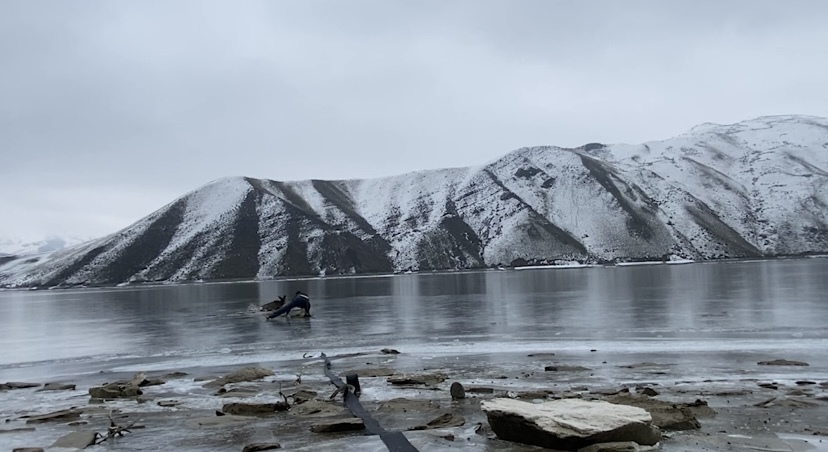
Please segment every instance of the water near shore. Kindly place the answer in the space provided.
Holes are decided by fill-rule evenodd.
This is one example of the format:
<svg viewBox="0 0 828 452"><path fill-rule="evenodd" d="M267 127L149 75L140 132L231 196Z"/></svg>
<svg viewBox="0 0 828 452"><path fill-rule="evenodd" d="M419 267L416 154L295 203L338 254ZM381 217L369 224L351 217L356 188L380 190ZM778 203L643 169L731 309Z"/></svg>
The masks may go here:
<svg viewBox="0 0 828 452"><path fill-rule="evenodd" d="M262 424L203 443L194 440L204 432L177 429L167 421L156 427L152 421L174 412L183 423L188 407L194 412L222 408L193 377L215 376L246 365L259 365L276 371L269 381L290 382L302 373L303 383L327 388L319 360L302 357L370 352L359 358L334 360L335 367L382 365L397 371L439 371L468 386L487 385L519 391L543 388L568 392L574 386L604 388L644 382L691 392L751 387L764 380L794 387L797 380L828 381L828 258L670 265L525 270L346 278L55 291L0 291L0 381L66 382L76 384L77 390L58 393L17 390L0 392L0 416L14 426L21 414L88 404L88 387L143 371L150 375L182 370L191 375L158 387L154 396L187 399L183 407L164 409L153 403L117 402L115 406L144 419L147 427L119 440L119 450L161 450L174 443L179 450L241 450L244 440L276 440L296 450L311 442L315 450L384 450L375 438L290 433ZM300 290L312 295L314 319L266 321L248 308ZM516 450L471 432L474 422L485 422L485 416L466 407L467 426L456 430L451 450ZM67 430L62 424L0 435L0 449L30 445L46 446ZM378 403L393 397L444 399L444 392L391 389L382 378L365 381L365 404ZM805 368L758 366L756 362L781 358L809 362ZM552 375L543 368L549 364L585 366L587 372ZM806 427L782 425L768 429L768 434L808 435ZM439 450L439 438L412 431L424 450ZM827 405L817 399L808 417L825 420ZM679 437L663 443L664 450L689 450ZM403 352L396 356L376 353L386 347ZM631 366L642 361L656 364L648 369ZM555 354L530 357L541 352Z"/></svg>

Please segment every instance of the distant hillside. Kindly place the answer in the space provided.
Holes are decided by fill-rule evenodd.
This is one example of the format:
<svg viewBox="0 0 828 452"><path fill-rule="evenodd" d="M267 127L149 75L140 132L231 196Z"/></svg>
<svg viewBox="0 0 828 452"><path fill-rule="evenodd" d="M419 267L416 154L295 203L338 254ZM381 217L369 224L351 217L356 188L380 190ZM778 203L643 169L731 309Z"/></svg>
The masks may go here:
<svg viewBox="0 0 828 452"><path fill-rule="evenodd" d="M538 147L518 149L493 162L480 166L419 172L379 179L335 181L312 180L288 182L235 177L218 180L187 194L123 230L40 262L26 264L13 260L0 265L0 282L8 286L41 286L230 278L267 278L286 275L380 273L404 270L455 269L561 261L595 262L670 258L709 259L790 255L828 252L828 119L803 116L761 117L731 125L705 124L673 139L636 145L589 144L578 148Z"/></svg>

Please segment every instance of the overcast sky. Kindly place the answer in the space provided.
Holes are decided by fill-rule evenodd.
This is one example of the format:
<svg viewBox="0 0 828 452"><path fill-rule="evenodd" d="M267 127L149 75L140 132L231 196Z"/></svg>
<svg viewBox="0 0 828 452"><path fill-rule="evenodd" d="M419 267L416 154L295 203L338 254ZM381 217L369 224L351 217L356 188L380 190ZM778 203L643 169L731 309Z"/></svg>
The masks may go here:
<svg viewBox="0 0 828 452"><path fill-rule="evenodd" d="M792 114L828 115L828 2L823 0L559 1L299 1L66 1L2 0L0 12L0 237L32 237L55 233L94 237L117 231L185 193L218 178L239 175L279 180L367 178L433 168L482 164L519 147L535 145L578 146L589 142L634 143L672 137L702 122L731 123L763 115Z"/></svg>

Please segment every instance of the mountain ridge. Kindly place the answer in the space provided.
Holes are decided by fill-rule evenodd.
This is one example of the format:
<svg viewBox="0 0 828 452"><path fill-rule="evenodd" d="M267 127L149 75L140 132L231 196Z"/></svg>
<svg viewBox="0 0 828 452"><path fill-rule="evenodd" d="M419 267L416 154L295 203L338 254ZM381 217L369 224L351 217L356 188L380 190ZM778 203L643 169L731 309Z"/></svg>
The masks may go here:
<svg viewBox="0 0 828 452"><path fill-rule="evenodd" d="M116 284L131 281L177 281L332 274L381 273L410 270L443 270L562 261L607 262L675 257L698 260L740 257L784 256L828 252L828 119L811 116L783 115L762 117L727 125L702 124L677 137L635 145L590 143L577 148L542 146L520 148L482 165L410 172L395 176L367 179L282 181L235 176L216 179L180 197L121 231L30 266L10 261L0 265L0 284L13 287L89 284Z"/></svg>

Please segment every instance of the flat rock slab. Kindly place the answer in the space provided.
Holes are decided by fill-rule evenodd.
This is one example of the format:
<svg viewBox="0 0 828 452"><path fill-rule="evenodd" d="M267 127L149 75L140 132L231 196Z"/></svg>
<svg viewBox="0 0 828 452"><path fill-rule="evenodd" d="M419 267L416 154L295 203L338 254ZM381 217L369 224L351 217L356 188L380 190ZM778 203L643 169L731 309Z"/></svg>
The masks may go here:
<svg viewBox="0 0 828 452"><path fill-rule="evenodd" d="M255 443L246 445L241 452L259 452L277 449L281 449L281 445L278 443Z"/></svg>
<svg viewBox="0 0 828 452"><path fill-rule="evenodd" d="M377 409L378 412L411 412L420 413L424 411L439 409L440 406L439 402L424 400L419 400L400 398L396 398L383 402Z"/></svg>
<svg viewBox="0 0 828 452"><path fill-rule="evenodd" d="M451 413L447 413L436 418L424 425L409 428L408 430L424 430L444 428L459 427L465 425L465 419L463 416Z"/></svg>
<svg viewBox="0 0 828 452"><path fill-rule="evenodd" d="M32 427L19 427L21 428L4 429L0 429L0 434L7 433L32 432L31 431L36 431L36 428Z"/></svg>
<svg viewBox="0 0 828 452"><path fill-rule="evenodd" d="M383 367L378 368L365 368L347 372L348 373L356 373L359 377L363 378L380 377L388 377L394 375L395 373L392 369ZM344 373L340 376L345 377L346 373Z"/></svg>
<svg viewBox="0 0 828 452"><path fill-rule="evenodd" d="M208 427L213 426L217 426L230 425L254 421L258 418L253 417L232 415L224 415L222 416L208 417L196 419L194 421L195 425Z"/></svg>
<svg viewBox="0 0 828 452"><path fill-rule="evenodd" d="M652 424L652 418L648 412L638 407L614 404L602 401L588 401L576 399L565 399L535 404L512 399L498 398L481 402L481 407L487 416L490 425L495 434L501 439L553 449L566 450L575 450L599 443L630 441L645 445L653 445L661 440L660 430Z"/></svg>
<svg viewBox="0 0 828 452"><path fill-rule="evenodd" d="M666 430L686 430L699 429L701 426L688 404L666 402L648 397L638 397L629 395L619 394L602 399L611 403L637 407L646 410L652 417L653 423L660 428Z"/></svg>
<svg viewBox="0 0 828 452"><path fill-rule="evenodd" d="M619 442L601 443L592 445L578 450L577 452L637 452L641 449L637 443L627 441L629 442Z"/></svg>
<svg viewBox="0 0 828 452"><path fill-rule="evenodd" d="M76 431L67 434L61 437L52 444L49 448L69 448L82 449L94 444L96 437L96 433L89 431Z"/></svg>
<svg viewBox="0 0 828 452"><path fill-rule="evenodd" d="M228 403L223 406L222 411L227 414L246 416L265 416L274 414L278 412L284 412L289 410L290 406L282 402L277 402L275 403L249 404L250 403Z"/></svg>
<svg viewBox="0 0 828 452"><path fill-rule="evenodd" d="M183 402L175 400L162 400L164 401L159 401L158 400L157 405L163 407L174 407L179 405L183 403Z"/></svg>
<svg viewBox="0 0 828 452"><path fill-rule="evenodd" d="M365 428L363 420L359 418L354 417L352 418L345 418L333 419L317 422L310 427L310 431L316 433L328 433L363 430Z"/></svg>
<svg viewBox="0 0 828 452"><path fill-rule="evenodd" d="M75 384L50 383L46 383L43 387L37 390L38 392L45 391L73 390L77 389Z"/></svg>
<svg viewBox="0 0 828 452"><path fill-rule="evenodd" d="M24 389L29 388L40 387L41 385L40 383L36 383L14 382L9 382L5 383L0 383L0 390Z"/></svg>
<svg viewBox="0 0 828 452"><path fill-rule="evenodd" d="M67 409L40 415L32 416L27 419L26 423L64 422L65 421L78 419L82 413L82 410L71 409Z"/></svg>
<svg viewBox="0 0 828 452"><path fill-rule="evenodd" d="M761 361L757 363L758 365L771 366L809 366L809 364L805 362L800 361L796 361L781 359L766 361Z"/></svg>
<svg viewBox="0 0 828 452"><path fill-rule="evenodd" d="M590 371L591 369L582 366L570 365L549 365L544 367L544 371L549 372L581 372Z"/></svg>
<svg viewBox="0 0 828 452"><path fill-rule="evenodd" d="M227 375L212 381L205 384L206 387L219 387L227 384L251 381L259 380L265 377L275 375L272 370L259 367L246 367L231 373Z"/></svg>
<svg viewBox="0 0 828 452"><path fill-rule="evenodd" d="M260 391L254 388L232 388L228 390L223 387L213 395L221 397L236 397L240 398L251 397L257 395Z"/></svg>
<svg viewBox="0 0 828 452"><path fill-rule="evenodd" d="M333 402L316 399L314 399L304 403L295 405L290 408L289 413L296 416L321 417L325 417L342 415L349 412L344 406Z"/></svg>
<svg viewBox="0 0 828 452"><path fill-rule="evenodd" d="M446 380L446 375L439 373L432 374L410 374L388 377L387 382L396 385L425 385L429 386L438 384Z"/></svg>

